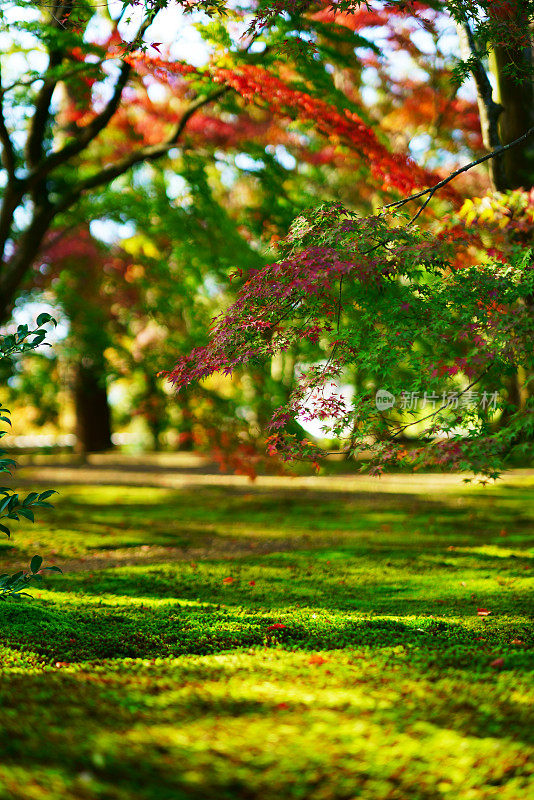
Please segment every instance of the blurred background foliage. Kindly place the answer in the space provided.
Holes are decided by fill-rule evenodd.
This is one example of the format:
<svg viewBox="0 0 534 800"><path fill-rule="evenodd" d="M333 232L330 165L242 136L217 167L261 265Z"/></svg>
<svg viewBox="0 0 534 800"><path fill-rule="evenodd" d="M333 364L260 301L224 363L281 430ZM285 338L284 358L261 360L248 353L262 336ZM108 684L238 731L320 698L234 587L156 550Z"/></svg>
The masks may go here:
<svg viewBox="0 0 534 800"><path fill-rule="evenodd" d="M178 356L205 342L211 320L230 303L247 272L277 258L276 245L301 211L323 200L338 200L365 216L400 194L381 184L359 153L321 132L321 121L275 114L269 104L228 90L190 119L178 144L159 159L142 161L117 178L81 194L76 204L55 216L11 304L14 320L26 320L37 309L51 310L60 323L52 352L30 354L22 364L2 366L0 400L12 407L17 424L12 444L62 447L84 453L119 447L154 450L199 449L211 452L225 468L248 471L262 464L262 426L290 393L298 366L317 357L307 342L266 364L250 366L231 380L222 374L175 396L160 372L171 369ZM229 6L227 17L185 16L174 6L164 10L172 37L178 21L185 60L235 68L258 64L335 107L355 112L394 153L411 154L424 168L448 170L484 152L474 85L458 67L461 62L454 22L440 3L418 16L393 4L387 11L380 2L336 17L322 3L272 16L249 49L239 39L256 6ZM127 39L128 26L120 28L115 4L77 3L59 27L37 2L5 3L0 34L11 39L2 68L20 82L8 100L12 120L29 130L37 91L30 80L45 51L65 50L73 67L116 53L118 31ZM59 195L98 165L164 138L203 80L154 69L159 53L172 58L171 39L164 41L166 18L145 32L145 47L153 62L131 74L114 117L87 149L53 173L51 192ZM44 137L50 143L68 142L90 120L109 89L109 76L99 64L93 73L72 74L57 84ZM455 185L461 198L482 196L492 188L488 173L483 168L460 177ZM431 230L442 224L451 206L437 198L420 221ZM486 212L470 200L479 227L490 229L500 211ZM494 226L501 238L517 239L518 231L508 229L507 197L501 194L506 224ZM527 197L523 242L532 241L532 197ZM346 375L347 389L366 385L366 375ZM473 224L474 216L452 222ZM309 435L295 422L296 435Z"/></svg>

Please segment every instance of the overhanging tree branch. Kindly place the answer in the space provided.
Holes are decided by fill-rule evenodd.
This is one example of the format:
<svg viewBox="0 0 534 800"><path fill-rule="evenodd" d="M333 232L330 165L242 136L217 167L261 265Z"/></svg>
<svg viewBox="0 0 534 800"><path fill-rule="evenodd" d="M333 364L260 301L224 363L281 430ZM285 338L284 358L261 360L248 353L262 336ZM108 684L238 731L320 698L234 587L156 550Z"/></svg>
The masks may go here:
<svg viewBox="0 0 534 800"><path fill-rule="evenodd" d="M123 61L118 78L115 84L112 95L102 112L95 117L89 124L76 133L76 137L59 150L50 154L39 164L29 177L31 184L39 181L60 165L65 163L86 149L89 145L106 127L118 109L122 97L122 93L129 79L132 68L128 62ZM146 18L137 34L137 38L141 37L151 23Z"/></svg>
<svg viewBox="0 0 534 800"><path fill-rule="evenodd" d="M28 135L26 141L25 152L28 167L33 168L42 158L44 141L52 97L58 82L58 78L54 77L44 82L37 96L34 106L34 111ZM63 0L56 4L50 13L52 18L51 27L58 29L61 25L60 17L67 13L68 9L72 7L72 0ZM56 68L60 66L65 55L65 50L51 46L48 52L48 70L54 75Z"/></svg>
<svg viewBox="0 0 534 800"><path fill-rule="evenodd" d="M35 209L34 216L30 225L25 232L19 244L15 255L6 267L0 281L0 320L5 319L9 314L12 298L23 281L30 263L35 259L39 252L42 240L55 216L73 206L84 192L101 185L106 184L123 174L130 168L138 163L155 160L163 156L176 145L188 121L196 111L229 91L229 87L224 86L209 95L201 96L186 109L171 136L162 144L143 148L118 162L103 169L78 184L66 197L54 204L43 203L43 205Z"/></svg>
<svg viewBox="0 0 534 800"><path fill-rule="evenodd" d="M194 113L204 106L216 100L228 91L229 87L225 86L208 95L204 95L198 98L185 111L171 136L161 144L148 146L136 151L118 162L110 165L82 181L61 201L56 205L57 213L67 210L79 199L82 194L91 189L107 184L127 171L132 167L143 162L156 160L167 154L169 150L175 147L187 123Z"/></svg>
<svg viewBox="0 0 534 800"><path fill-rule="evenodd" d="M519 144L534 135L534 126L524 134L512 142L497 148L491 152L478 159L473 161L453 172L447 177L433 186L395 202L384 205L382 209L397 208L411 201L416 200L428 194L429 196L412 221L418 217L430 201L435 192L449 183L459 175L488 160L496 157Z"/></svg>

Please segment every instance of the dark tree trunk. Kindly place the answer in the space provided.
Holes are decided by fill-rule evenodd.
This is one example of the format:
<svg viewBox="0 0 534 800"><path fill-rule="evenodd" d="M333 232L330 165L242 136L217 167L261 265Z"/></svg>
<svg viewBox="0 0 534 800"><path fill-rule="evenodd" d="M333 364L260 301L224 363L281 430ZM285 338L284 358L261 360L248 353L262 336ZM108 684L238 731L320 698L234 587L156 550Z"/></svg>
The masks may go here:
<svg viewBox="0 0 534 800"><path fill-rule="evenodd" d="M503 111L499 118L499 131L502 144L507 144L525 134L534 124L534 86L532 80L519 81L514 75L521 65L527 73L532 69L532 48L507 48L500 46L494 49L491 61L492 69L497 87L497 100L502 105ZM527 191L531 189L534 182L534 146L532 137L521 144L507 151L504 157L504 162L506 173L506 186L498 187L502 190L513 189L521 187ZM528 23L525 22L525 31L528 31Z"/></svg>
<svg viewBox="0 0 534 800"><path fill-rule="evenodd" d="M500 144L507 144L525 134L534 124L534 84L532 80L532 33L530 32L528 19L518 13L517 21L521 20L524 26L526 46L500 44L493 49L490 58L490 67L496 87L495 97L502 110L498 117ZM500 185L494 186L501 191L513 190L520 187L528 191L532 188L534 181L534 143L531 137L520 145L511 149L503 156L504 178ZM532 376L525 374L524 370L519 370L506 381L509 401L515 410L523 410L532 390L530 380ZM501 425L506 424L513 411L511 410L501 418ZM533 309L532 298L526 297L525 301L532 314ZM523 80L518 79L517 74L523 75ZM527 241L520 244L528 245ZM529 74L530 80L525 79Z"/></svg>
<svg viewBox="0 0 534 800"><path fill-rule="evenodd" d="M77 452L86 453L101 452L112 448L111 433L111 416L108 402L105 375L93 364L87 365L82 362L76 364L74 382L74 397L76 417Z"/></svg>

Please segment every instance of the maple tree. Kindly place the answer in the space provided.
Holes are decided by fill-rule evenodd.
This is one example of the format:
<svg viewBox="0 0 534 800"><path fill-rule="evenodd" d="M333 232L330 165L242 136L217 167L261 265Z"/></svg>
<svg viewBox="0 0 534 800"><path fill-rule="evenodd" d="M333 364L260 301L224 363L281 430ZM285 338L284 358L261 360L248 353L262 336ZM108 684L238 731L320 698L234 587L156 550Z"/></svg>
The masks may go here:
<svg viewBox="0 0 534 800"><path fill-rule="evenodd" d="M85 316L84 330L78 329L78 364L75 378L80 440L90 442L90 449L105 449L110 443L109 410L105 394L105 366L103 361L102 316L98 309L99 280L94 270L103 262L83 225L74 231L86 198L137 165L163 159L187 131L186 146L237 147L263 134L269 141L270 122L248 118L242 107L229 104L233 119L221 119L221 111L214 115L202 114L201 109L224 95L227 87L220 88L207 76L201 87L192 79L178 84L166 79L167 103L154 104L149 97L147 83L142 81L143 66L131 56L123 57L133 49L118 34L119 19L109 21L109 32L100 42L86 41L85 33L95 11L90 4L65 2L42 6L38 3L13 3L11 9L37 9L39 16L15 19L22 38L13 44L25 53L32 48L44 48L48 54L48 70L44 73L30 70L4 82L0 137L6 182L2 190L1 239L3 255L0 271L0 318L6 319L16 299L51 282L58 271L49 263L55 258L64 263L67 255L71 265L69 291L71 313ZM115 60L121 66L108 102L99 94L108 78L108 64ZM14 118L16 103L23 109L22 131L15 131ZM139 41L154 16L149 8L139 28ZM286 139L280 129L274 139L281 143ZM13 16L4 20L5 26L13 25ZM91 297L87 278L93 276ZM26 142L21 144L20 133L26 134ZM200 92L207 86L207 95Z"/></svg>
<svg viewBox="0 0 534 800"><path fill-rule="evenodd" d="M185 63L169 64L153 54L161 52L157 42L151 50L153 57L136 50L160 5L150 5L140 23L135 43L122 41L118 28L128 9L117 18L107 20L107 33L99 39L86 36L91 20L102 11L88 3L64 1L50 4L10 2L2 16L4 34L10 31L13 53L23 54L23 70L9 54L5 57L0 129L5 180L0 218L0 318L6 320L16 300L53 277L55 271L49 268L50 254L58 251L53 242L76 224L86 199L138 165L166 158L179 142L186 147L222 147L250 150L258 147L287 145L306 160L325 157L308 151L298 131L286 132L283 124L273 125L273 119L281 108L268 109L265 103L251 115L246 111L255 83L266 78L265 68L243 62L258 60L237 37L238 46L231 46L234 69L218 67L220 52L208 69L198 70ZM80 358L75 379L81 433L98 418L102 429L89 437L98 450L110 444L110 436L102 357L101 324L88 324L79 339ZM78 269L72 272L71 298L75 301L78 291L90 307L87 264L100 261L84 235L70 235L64 240L71 244L71 264L78 257ZM361 126L370 158L383 151L369 128L349 119L344 123L349 135L356 136ZM313 123L313 116L327 108L312 97L305 109L307 94L286 88L288 102L299 95L303 118ZM164 102L155 103L148 94L156 78L167 92ZM204 30L210 46L223 37L224 27ZM48 60L46 70L34 69L28 53ZM274 96L284 84L273 77L265 91ZM330 127L341 120L334 107L328 109ZM85 252L79 251L82 242L88 242ZM210 105L214 113L202 111Z"/></svg>
<svg viewBox="0 0 534 800"><path fill-rule="evenodd" d="M123 41L118 31L129 4L116 19L108 20L108 33L98 41L85 35L97 9L89 3L58 0L51 4L12 2L3 14L3 28L13 39L13 51L46 54L47 65L44 71L31 68L14 71L14 80L5 81L1 90L0 137L5 182L0 219L0 250L3 256L0 277L0 317L5 319L53 225L61 225L83 196L105 186L137 165L165 157L175 146L201 130L201 136L221 135L224 125L240 133L241 118L199 117L199 111L218 102L225 116L236 113L235 93L247 103L267 107L277 115L291 114L332 139L346 139L368 163L375 178L406 192L432 178L412 161L399 154L391 154L370 125L358 115L359 106L336 88L334 77L305 60L306 74L299 74L299 65L286 57L292 52L281 51L293 24L306 24L310 30L320 29L321 46L332 63L343 62L340 40L346 44L347 36L339 33L339 27L297 14L296 20L273 19L270 30L264 25L260 34L252 32L244 42L238 34L233 41L223 23L216 19L201 28L214 54L206 68L196 68L185 62L169 61L135 49L164 3L149 3L133 43ZM138 97L139 77L151 74L173 88L174 99L163 113L156 102ZM182 4L185 11L202 10L213 15L227 14L234 25L251 16L250 9L233 9L225 4ZM137 141L120 139L120 130L137 131ZM115 147L103 146L103 134L115 137ZM132 120L144 102L143 122ZM371 44L360 35L353 41L363 47ZM261 41L264 51L255 52L252 45ZM120 65L114 74L107 66L115 61ZM16 124L16 106L23 118ZM150 52L161 51L157 42ZM228 112L222 103L230 102ZM11 67L8 55L5 68Z"/></svg>
<svg viewBox="0 0 534 800"><path fill-rule="evenodd" d="M532 74L528 2L469 7L446 6L456 23L465 59L454 68L458 77L471 71L477 88L480 126L484 145L495 150L457 171L457 175L489 160L492 186L501 193L464 201L451 188L452 175L439 181L422 175L403 156L384 157L372 135L360 127L357 133L330 109L321 104L319 129L349 147L354 141L370 163L371 175L381 179L381 190L394 187L411 196L385 204L383 213L363 218L340 204L325 204L298 218L281 248L281 260L247 275L237 301L215 321L211 342L180 361L169 377L179 387L221 370L228 374L245 363L266 360L304 338L315 346L314 363L304 369L291 400L274 414L269 426L268 450L289 459L299 455L315 460L325 453L312 442L298 442L283 429L292 418L329 422L324 432L344 443L343 453L364 453L376 473L393 464L419 468L430 463L496 476L515 452L528 457L534 440L533 357L532 182ZM445 225L433 223L430 234L416 224L438 190L446 192L451 211ZM383 7L370 22L369 11L340 2L329 7L326 13L342 12L341 24L357 27L357 19L363 14L367 23L385 25L389 19ZM338 389L348 368L366 371L367 386L347 402ZM284 103L310 111L314 103L277 85L275 107ZM400 435L414 425L424 445L409 451ZM246 71L243 92L266 93L267 78L254 82ZM495 101L484 60L488 53L496 76L500 102ZM409 201L421 198L422 205L412 217L394 214ZM263 10L260 24L282 10L278 5ZM423 398L431 413L419 413L413 402ZM412 16L419 10L411 3L407 10ZM479 230L465 229L476 220ZM400 396L400 407L391 408Z"/></svg>
<svg viewBox="0 0 534 800"><path fill-rule="evenodd" d="M328 259L345 261L348 239L307 263L305 250L324 247L330 235L323 221L338 227L356 209L367 216L380 205L438 184L445 171L440 166L445 143L450 154L475 154L520 139L518 144L489 159L494 187L504 193L519 186L529 189L530 128L532 83L526 48L531 2L474 4L410 3L360 5L344 1L332 4L300 2L235 8L222 2L180 3L185 12L200 10L209 16L199 24L210 53L201 67L163 55L161 43L142 39L165 3L126 3L120 18L109 21L107 34L98 41L86 34L94 9L83 3L61 3L20 25L23 32L39 39L49 55L45 79L33 72L4 86L4 124L0 126L6 182L2 213L5 255L0 280L4 317L23 286L31 284L31 267L38 264L52 227L61 230L72 221L72 209L100 188L141 164L165 158L178 144L186 150L219 144L247 150L254 139L257 158L264 148L281 145L311 167L320 164L332 174L347 203L348 214L335 205L333 220L322 211L305 217L316 237L315 243L292 232L285 252L299 290L302 273L311 268L330 300L327 323L311 308L316 333L291 341L301 360L332 360L326 324L335 316L335 334L351 310L339 300L347 286ZM231 317L249 344L246 357L230 353L229 364L251 363L249 356L271 356L280 340L274 331L280 308L267 314L249 291L251 280L241 296L248 304L241 317ZM436 214L457 213L474 189L484 189L484 177L444 183L417 221L438 234ZM211 350L199 352L196 368L190 358L173 373L178 384L206 373L206 364L214 366L227 343L215 338ZM26 139L24 149L9 128L9 99L16 91L24 100ZM405 144L430 126L435 141L424 166L413 158ZM442 268L458 263L459 253L472 260L476 250L488 252L488 241L465 235L461 250L443 255ZM119 35L121 18L143 7L144 15L134 42L124 42ZM455 24L464 54L460 60L442 43L444 20ZM463 78L471 72L478 91L478 105L457 94ZM410 76L399 74L386 52L406 55L417 69ZM338 361L339 369L354 365L372 387L374 379L368 359ZM308 295L286 305L283 318L289 325L292 309L304 313ZM376 251L397 245L394 221ZM487 68L488 52L499 90L498 102L493 96ZM405 229L412 255L421 250L415 229ZM156 84L165 87L165 100L156 102L149 90ZM466 216L456 218L452 232L457 241ZM113 75L106 66L115 58L120 65ZM53 105L61 88L64 96L60 107ZM526 389L515 380L516 395ZM271 352L265 353L264 342L271 341ZM254 338L263 324L260 344ZM431 43L419 41L421 30ZM428 268L425 253L419 266ZM517 365L528 374L529 365ZM447 141L454 129L452 147Z"/></svg>
<svg viewBox="0 0 534 800"><path fill-rule="evenodd" d="M228 296L232 288L227 276L235 258L254 267L258 262L258 253L247 238L261 231L269 238L275 221L284 229L300 205L288 198L274 215L268 198L275 193L279 205L283 199L278 182L288 179L288 171L270 162L261 172L245 173L229 189L216 179L218 172L204 157L189 154L182 164L174 161L172 172L154 165L150 179L145 173L143 183L98 197L98 206L105 206L107 220L136 222L136 232L109 248L96 240L86 225L53 238L41 257L46 269L35 285L71 321L69 338L54 347L61 362L91 357L103 360L102 375L112 383L119 381L129 397L129 406L114 409L116 424L125 424L135 416L144 419L156 449L172 441L175 446L206 449L222 463L250 470L250 461L261 457L255 442L262 422L266 422L275 406L265 396L282 400L286 392L284 377L258 372L229 396L206 386L196 386L180 396L179 403L169 402L169 387L156 376L180 349L184 354L203 339L211 317L220 307L221 290ZM185 204L169 203L167 179L178 172L184 181ZM231 150L221 152L220 138L216 147L227 168L233 159ZM251 433L250 417L258 417L257 434ZM94 217L90 203L84 203L84 217ZM250 410L247 421L239 414L244 405ZM295 175L301 201L302 186ZM98 398L92 393L92 412ZM100 425L94 412L90 418Z"/></svg>

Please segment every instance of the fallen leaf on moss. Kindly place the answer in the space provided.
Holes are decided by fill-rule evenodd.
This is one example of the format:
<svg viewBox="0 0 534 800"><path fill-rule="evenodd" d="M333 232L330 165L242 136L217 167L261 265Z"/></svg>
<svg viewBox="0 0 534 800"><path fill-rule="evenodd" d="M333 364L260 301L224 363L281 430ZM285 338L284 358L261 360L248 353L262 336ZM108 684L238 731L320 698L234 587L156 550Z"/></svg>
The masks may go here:
<svg viewBox="0 0 534 800"><path fill-rule="evenodd" d="M311 665L321 665L325 663L327 663L328 660L317 654L313 654L310 658L309 663Z"/></svg>

